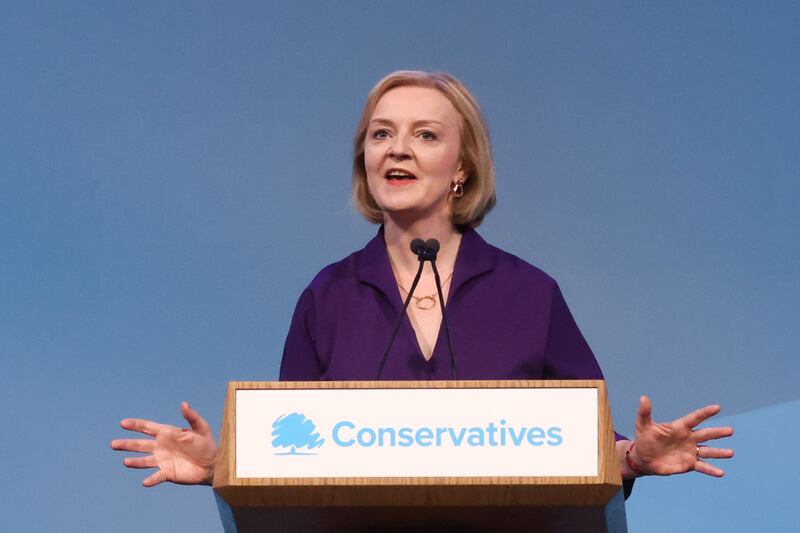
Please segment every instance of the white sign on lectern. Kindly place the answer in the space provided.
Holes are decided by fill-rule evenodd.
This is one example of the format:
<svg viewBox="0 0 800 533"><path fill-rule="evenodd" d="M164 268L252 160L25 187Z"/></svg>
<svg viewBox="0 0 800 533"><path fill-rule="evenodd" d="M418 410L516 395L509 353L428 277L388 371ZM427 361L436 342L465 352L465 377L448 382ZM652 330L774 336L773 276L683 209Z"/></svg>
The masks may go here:
<svg viewBox="0 0 800 533"><path fill-rule="evenodd" d="M281 389L236 391L236 478L376 477L598 476L598 391L594 388L528 389L521 388L452 389L365 389L315 390Z"/></svg>

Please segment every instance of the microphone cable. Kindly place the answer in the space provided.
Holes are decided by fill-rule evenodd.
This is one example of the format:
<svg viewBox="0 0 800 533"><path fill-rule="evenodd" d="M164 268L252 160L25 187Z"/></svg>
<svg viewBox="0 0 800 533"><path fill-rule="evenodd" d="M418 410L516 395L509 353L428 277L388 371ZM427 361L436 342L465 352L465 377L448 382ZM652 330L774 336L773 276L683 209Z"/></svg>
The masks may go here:
<svg viewBox="0 0 800 533"><path fill-rule="evenodd" d="M380 380L389 353L399 329L402 320L405 315L413 294L420 279L427 256L425 252L425 243L420 239L414 239L411 243L411 249L413 253L419 257L419 267L409 291L400 314L395 322L393 330L388 343L381 359L375 380Z"/></svg>
<svg viewBox="0 0 800 533"><path fill-rule="evenodd" d="M456 365L455 356L448 324L446 316L446 309L441 282L438 270L436 266L436 257L440 246L438 241L434 239L429 239L426 243L426 251L427 259L431 261L431 265L433 270L435 282L441 305L442 320L445 331L448 344L452 374L454 380L457 379Z"/></svg>

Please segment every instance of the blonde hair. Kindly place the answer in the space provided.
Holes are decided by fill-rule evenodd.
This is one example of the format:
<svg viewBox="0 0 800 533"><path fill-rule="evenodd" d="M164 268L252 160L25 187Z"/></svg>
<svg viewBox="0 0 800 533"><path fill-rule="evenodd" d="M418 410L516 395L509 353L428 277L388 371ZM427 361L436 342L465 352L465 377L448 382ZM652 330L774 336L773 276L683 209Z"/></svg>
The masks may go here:
<svg viewBox="0 0 800 533"><path fill-rule="evenodd" d="M450 101L461 117L461 145L460 152L461 168L465 174L464 193L461 198L452 198L452 221L458 228L477 227L495 204L495 176L488 130L477 101L463 84L449 74L438 72L408 71L397 71L383 77L369 93L354 136L354 145L352 187L353 202L366 219L374 223L383 223L383 212L369 193L364 158L364 143L370 119L381 97L392 89L407 86L423 87L436 89Z"/></svg>

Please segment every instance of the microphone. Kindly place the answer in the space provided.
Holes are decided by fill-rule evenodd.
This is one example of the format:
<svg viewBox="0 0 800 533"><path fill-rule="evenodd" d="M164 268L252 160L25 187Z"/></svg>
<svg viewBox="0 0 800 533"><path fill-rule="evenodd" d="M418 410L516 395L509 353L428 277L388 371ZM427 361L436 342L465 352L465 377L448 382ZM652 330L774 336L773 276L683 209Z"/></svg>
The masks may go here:
<svg viewBox="0 0 800 533"><path fill-rule="evenodd" d="M440 248L440 243L435 239L430 239L425 242L425 247L426 259L435 262L438 252Z"/></svg>
<svg viewBox="0 0 800 533"><path fill-rule="evenodd" d="M441 244L435 239L429 239L425 244L426 259L431 261L431 265L433 270L435 282L441 304L442 320L445 331L448 344L450 358L451 368L453 379L457 379L455 356L446 316L445 300L444 299L440 278L436 264L436 258ZM420 255L421 263L423 260Z"/></svg>
<svg viewBox="0 0 800 533"><path fill-rule="evenodd" d="M399 327L404 317L413 294L420 279L427 256L428 249L425 242L421 239L413 239L410 246L412 252L419 257L419 267L415 277L409 290L401 312L396 321L391 335L380 362L376 377L376 380L380 380L389 352L399 330ZM438 249L438 241L437 244L437 251Z"/></svg>
<svg viewBox="0 0 800 533"><path fill-rule="evenodd" d="M416 238L411 241L410 248L415 255L420 256L420 254L424 253L426 244L421 238Z"/></svg>

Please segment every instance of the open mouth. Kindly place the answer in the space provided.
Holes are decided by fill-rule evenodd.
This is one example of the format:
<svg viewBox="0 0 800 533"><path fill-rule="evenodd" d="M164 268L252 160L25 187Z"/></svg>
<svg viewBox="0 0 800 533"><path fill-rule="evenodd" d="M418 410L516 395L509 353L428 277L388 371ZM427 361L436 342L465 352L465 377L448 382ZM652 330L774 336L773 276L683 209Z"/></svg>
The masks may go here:
<svg viewBox="0 0 800 533"><path fill-rule="evenodd" d="M390 181L397 182L405 182L417 179L415 175L407 171L400 169L389 169L384 176L384 178Z"/></svg>

